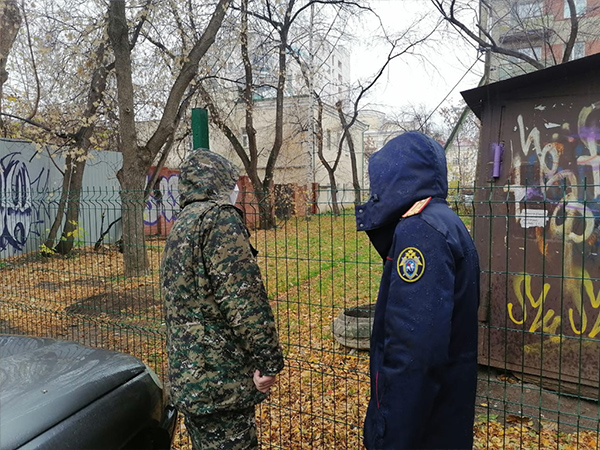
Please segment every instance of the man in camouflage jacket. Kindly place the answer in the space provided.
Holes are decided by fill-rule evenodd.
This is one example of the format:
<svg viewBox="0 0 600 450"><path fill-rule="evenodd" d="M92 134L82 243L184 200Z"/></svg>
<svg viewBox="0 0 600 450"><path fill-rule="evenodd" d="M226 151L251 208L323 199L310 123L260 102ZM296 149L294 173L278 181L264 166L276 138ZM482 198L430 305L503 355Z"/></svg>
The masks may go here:
<svg viewBox="0 0 600 450"><path fill-rule="evenodd" d="M201 149L192 152L181 168L179 185L182 209L167 239L161 266L162 286L165 308L171 397L183 415L195 449L257 449L254 406L265 398L278 373L284 365L273 316L241 212L229 202L238 178L238 171L227 159L207 150Z"/></svg>

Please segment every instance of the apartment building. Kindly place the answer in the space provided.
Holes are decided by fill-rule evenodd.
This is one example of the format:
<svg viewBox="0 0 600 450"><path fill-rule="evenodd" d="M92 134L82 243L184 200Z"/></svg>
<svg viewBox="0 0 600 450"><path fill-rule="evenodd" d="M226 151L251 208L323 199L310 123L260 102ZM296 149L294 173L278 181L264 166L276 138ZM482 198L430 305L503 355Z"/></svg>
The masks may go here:
<svg viewBox="0 0 600 450"><path fill-rule="evenodd" d="M308 72L312 79L314 89L325 103L333 105L339 100L343 100L348 97L348 93L350 82L350 52L342 45L332 45L325 40L315 37L315 41L312 58L305 50L297 50L308 64ZM288 68L287 87L286 91L288 95L295 96L306 94L307 90L306 83L300 66L292 58Z"/></svg>
<svg viewBox="0 0 600 450"><path fill-rule="evenodd" d="M309 45L292 45L292 50L301 61L302 67L294 57L290 55L287 60L286 81L285 93L286 97L295 97L301 95L306 95L308 91L307 82L311 83L313 89L326 104L334 105L337 101L347 99L350 80L350 53L344 46L331 44L325 40L316 35L312 39L313 43ZM273 53L263 53L257 52L252 61L255 68L255 83L258 87L256 90L259 96L265 99L272 98L275 94L274 88L278 75L278 62L277 55Z"/></svg>
<svg viewBox="0 0 600 450"><path fill-rule="evenodd" d="M573 23L570 8L567 0L480 0L482 15L485 27L498 45L505 48L519 51L531 57L546 67L563 62L565 46L571 36ZM575 8L575 20L578 30L570 60L584 57L600 52L600 0L574 0ZM502 80L536 70L534 66L515 57L491 53L487 63L490 82Z"/></svg>

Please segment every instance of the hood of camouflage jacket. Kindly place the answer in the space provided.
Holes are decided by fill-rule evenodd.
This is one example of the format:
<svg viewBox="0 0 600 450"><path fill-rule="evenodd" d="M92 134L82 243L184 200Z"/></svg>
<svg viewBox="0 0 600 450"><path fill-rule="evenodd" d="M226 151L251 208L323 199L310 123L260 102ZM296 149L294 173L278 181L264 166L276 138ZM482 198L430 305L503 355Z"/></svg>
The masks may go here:
<svg viewBox="0 0 600 450"><path fill-rule="evenodd" d="M234 189L239 177L239 171L235 165L221 155L215 153L205 149L196 149L190 153L183 163L180 170L179 188L180 196L180 204L182 208L193 202L210 200L229 203L229 198L231 193Z"/></svg>

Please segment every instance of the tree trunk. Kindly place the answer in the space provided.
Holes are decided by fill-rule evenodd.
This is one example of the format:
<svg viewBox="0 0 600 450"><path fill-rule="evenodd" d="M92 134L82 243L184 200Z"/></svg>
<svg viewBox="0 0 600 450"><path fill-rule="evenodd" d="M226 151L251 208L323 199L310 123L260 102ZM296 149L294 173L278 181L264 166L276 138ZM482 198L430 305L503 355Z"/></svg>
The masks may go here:
<svg viewBox="0 0 600 450"><path fill-rule="evenodd" d="M285 90L287 67L287 57L288 35L291 24L291 14L295 2L292 0L287 5L287 10L284 23L280 25L279 30L280 41L279 46L278 71L276 97L275 130L275 135L273 144L266 164L263 185L264 191L260 194L263 199L260 203L261 217L260 219L261 229L266 229L273 228L276 222L272 200L272 192L274 185L274 173L277 160L283 144L284 89Z"/></svg>
<svg viewBox="0 0 600 450"><path fill-rule="evenodd" d="M119 111L119 148L123 156L123 166L117 175L121 185L124 262L126 277L145 274L148 266L145 244L143 213L145 208L144 191L146 175L155 157L174 134L187 102L182 100L191 82L198 72L199 63L214 42L231 2L230 0L219 0L212 16L201 37L196 41L186 57L178 75L171 88L157 129L143 146L138 146L135 125L135 114L134 110L131 55L132 47L128 39L128 27L126 17L124 0L110 0L108 18L109 24L108 33L115 57L115 70L117 82L117 95Z"/></svg>
<svg viewBox="0 0 600 450"><path fill-rule="evenodd" d="M148 261L145 244L145 234L143 217L146 204L144 200L144 192L146 173L143 167L138 167L138 170L130 170L126 173L121 169L117 175L121 185L121 202L123 237L123 254L126 277L142 276L145 275L148 267ZM124 167L126 165L124 157ZM131 164L127 166L133 168Z"/></svg>
<svg viewBox="0 0 600 450"><path fill-rule="evenodd" d="M70 189L69 184L70 176L67 176L70 170L71 158L69 155L66 160L66 169L63 175L63 180L61 194L56 215L44 244L47 252L54 247L55 240L61 225L63 223L66 207L68 194Z"/></svg>
<svg viewBox="0 0 600 450"><path fill-rule="evenodd" d="M255 191L255 195L258 202L259 218L259 228L265 230L274 228L276 224L273 201L271 190L263 189L261 190Z"/></svg>
<svg viewBox="0 0 600 450"><path fill-rule="evenodd" d="M344 135L347 141L350 155L352 175L353 186L355 197L355 204L362 204L362 190L360 181L358 177L358 172L355 148L354 144L347 121L342 109L342 105L341 101L337 101L336 106L342 127L344 133L340 145L343 145Z"/></svg>
<svg viewBox="0 0 600 450"><path fill-rule="evenodd" d="M54 250L59 254L66 255L71 251L77 238L83 237L84 230L79 225L79 219L80 199L82 191L83 174L85 167L85 160L73 162L67 198L67 209L65 217L65 221L62 234L60 239Z"/></svg>
<svg viewBox="0 0 600 450"><path fill-rule="evenodd" d="M316 132L317 150L317 154L321 163L327 172L330 184L330 188L332 201L332 210L335 215L339 215L340 211L337 199L337 184L335 174L339 160L339 157L342 149L338 147L338 152L335 163L332 166L325 157L323 149L323 104L322 100L319 96L315 96L317 103L317 115L316 124L317 128Z"/></svg>
<svg viewBox="0 0 600 450"><path fill-rule="evenodd" d="M148 266L148 262L145 245L143 214L145 205L144 198L144 193L146 170L150 167L151 159L146 148L138 148L135 124L132 75L131 49L128 37L128 29L125 11L125 2L121 0L111 0L109 7L109 20L108 33L115 57L115 68L117 83L117 94L119 109L119 146L123 159L123 166L116 174L121 186L121 199L123 234L123 253L126 278L145 274Z"/></svg>
<svg viewBox="0 0 600 450"><path fill-rule="evenodd" d="M332 210L334 215L340 215L340 208L338 203L337 192L338 194L337 184L334 172L332 171L328 171L330 184L331 188Z"/></svg>
<svg viewBox="0 0 600 450"><path fill-rule="evenodd" d="M59 228L63 221L63 216L66 206L66 215L64 219L64 226L61 238L53 251L65 255L71 251L80 232L84 232L79 226L78 222L84 172L88 154L91 145L90 140L95 127L90 120L96 113L105 91L108 71L104 63L105 45L100 43L97 53L97 66L92 75L86 107L83 116L85 125L78 130L73 146L76 153L67 155L61 197L57 214L45 243L46 248L52 248Z"/></svg>

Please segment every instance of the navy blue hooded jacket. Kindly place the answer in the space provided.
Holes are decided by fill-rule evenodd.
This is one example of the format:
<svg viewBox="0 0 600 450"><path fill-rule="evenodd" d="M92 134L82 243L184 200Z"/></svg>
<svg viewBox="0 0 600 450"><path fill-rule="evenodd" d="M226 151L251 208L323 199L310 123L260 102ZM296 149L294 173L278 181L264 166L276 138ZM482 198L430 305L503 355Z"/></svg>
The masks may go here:
<svg viewBox="0 0 600 450"><path fill-rule="evenodd" d="M369 159L371 196L368 202L356 208L357 230L367 232L371 241L384 260L384 266L375 313L370 353L371 396L365 420L364 442L367 449L471 449L477 376L477 311L479 300L479 264L475 246L463 223L447 204L447 171L444 151L436 141L418 132L407 132L393 139Z"/></svg>

